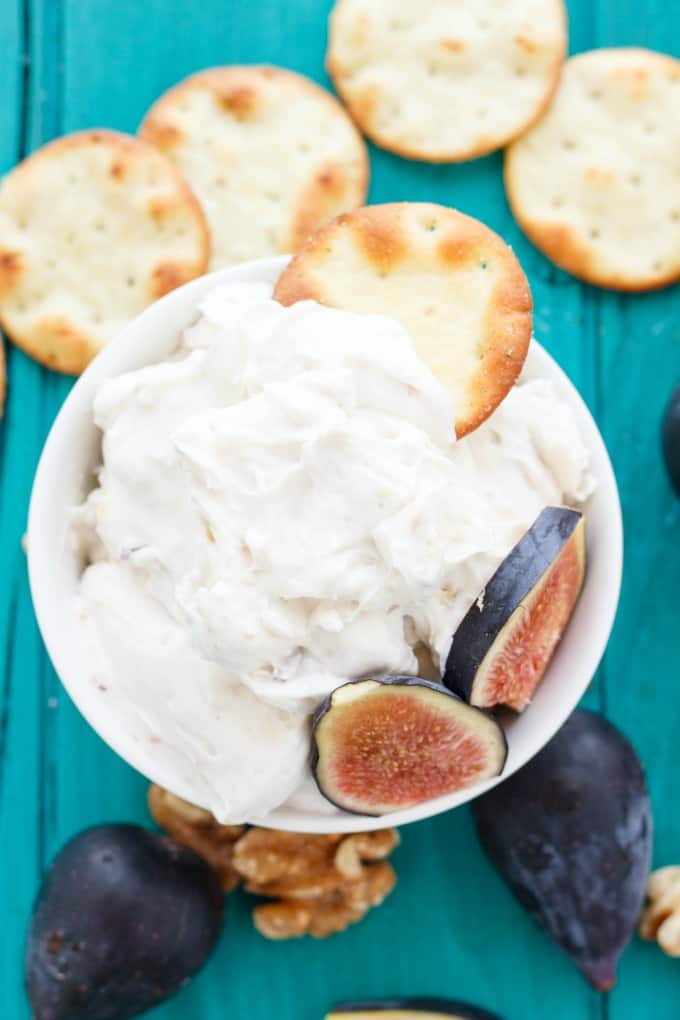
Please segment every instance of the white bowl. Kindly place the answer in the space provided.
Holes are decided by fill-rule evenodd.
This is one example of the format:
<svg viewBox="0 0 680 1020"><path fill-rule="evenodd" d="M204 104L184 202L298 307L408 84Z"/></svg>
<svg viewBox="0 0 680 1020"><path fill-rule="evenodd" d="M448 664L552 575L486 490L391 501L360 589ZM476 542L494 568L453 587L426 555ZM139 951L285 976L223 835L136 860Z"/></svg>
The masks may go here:
<svg viewBox="0 0 680 1020"><path fill-rule="evenodd" d="M47 650L63 685L89 724L124 759L151 780L188 799L191 794L167 764L154 757L153 745L135 735L128 715L114 716L110 704L99 698L80 648L75 605L81 565L73 551L69 531L70 513L92 486L92 471L100 456L100 436L92 421L92 399L101 381L164 358L175 348L180 332L197 317L197 304L209 290L223 281L263 279L273 283L287 260L281 256L226 269L194 281L165 296L132 322L97 358L77 382L58 415L43 450L33 487L28 524L28 565L34 608ZM365 830L415 821L460 806L509 776L538 752L567 718L589 684L604 651L614 619L619 594L622 564L622 521L616 483L603 440L585 404L565 374L539 344L534 344L527 363L528 374L549 378L572 409L590 453L598 488L586 507L588 522L588 569L584 589L568 629L529 709L507 725L509 757L502 777L456 794L441 797L383 819L282 807L261 821L270 827L300 831L335 832Z"/></svg>

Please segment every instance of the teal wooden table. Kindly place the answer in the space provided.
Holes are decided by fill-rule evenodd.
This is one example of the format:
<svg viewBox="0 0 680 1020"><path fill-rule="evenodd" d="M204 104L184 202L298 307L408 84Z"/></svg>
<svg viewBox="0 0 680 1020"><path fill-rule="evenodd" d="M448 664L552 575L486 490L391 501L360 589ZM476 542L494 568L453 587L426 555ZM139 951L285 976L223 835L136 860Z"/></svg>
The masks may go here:
<svg viewBox="0 0 680 1020"><path fill-rule="evenodd" d="M267 943L251 928L246 900L232 897L223 942L200 979L153 1015L160 1020L319 1020L328 1004L341 997L418 993L462 996L498 1011L508 1020L677 1020L680 1016L680 961L669 961L655 946L635 942L624 955L618 987L606 997L593 992L517 907L477 847L467 808L405 829L395 860L400 880L394 895L361 925L325 942ZM655 863L680 863L680 816L676 795L680 752L680 509L664 476L658 446L659 419L672 383L680 376L679 288L646 296L619 296L585 287L551 266L525 241L505 205L498 154L463 166L427 167L372 150L372 201L421 198L451 204L488 222L516 248L534 287L536 333L581 389L605 435L618 477L625 516L626 560L622 601L610 648L586 701L602 710L634 740L647 769L655 811ZM27 1020L29 1013L21 986L24 930L41 873L60 843L85 826L106 820L146 820L144 780L118 759L88 728L62 691L44 654L33 617L21 544L33 471L48 428L71 384L9 349L9 402L0 440L0 1020ZM323 67L328 0L31 0L0 0L0 173L41 143L64 131L102 124L134 132L146 108L161 91L192 70L218 63L267 61L292 67L326 83ZM680 6L660 0L570 0L571 51L620 44L680 49Z"/></svg>

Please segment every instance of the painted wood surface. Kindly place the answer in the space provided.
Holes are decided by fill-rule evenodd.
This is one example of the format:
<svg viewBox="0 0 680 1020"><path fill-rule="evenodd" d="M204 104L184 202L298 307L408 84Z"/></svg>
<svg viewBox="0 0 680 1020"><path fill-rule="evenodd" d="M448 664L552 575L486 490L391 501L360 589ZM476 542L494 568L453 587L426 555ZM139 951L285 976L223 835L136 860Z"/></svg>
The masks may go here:
<svg viewBox="0 0 680 1020"><path fill-rule="evenodd" d="M676 1020L680 1015L680 962L668 961L655 947L635 942L624 956L618 987L606 998L589 990L564 958L544 940L507 893L476 845L467 808L406 828L395 862L401 880L393 896L361 925L326 942L266 943L250 928L246 898L232 897L222 944L201 979L155 1013L159 1020L224 1020L228 1018L317 1020L335 998L409 993L455 995L486 1005L510 1020ZM531 279L536 304L536 333L581 389L605 434L621 487L627 540L623 596L612 642L586 703L604 710L635 742L647 768L656 813L656 863L680 862L680 813L677 809L676 774L680 766L680 511L662 471L658 441L659 416L672 383L680 374L678 289L636 298L603 293L579 284L550 265L522 237L505 203L498 155L458 167L417 165L373 150L371 200L429 199L454 205L487 221L515 247ZM60 688L44 654L32 615L20 542L35 463L52 419L69 388L69 381L41 370L16 350L9 350L10 392L5 419L0 428L0 1018L27 1020L29 1013L22 990L22 956L26 921L41 872L59 845L82 827L106 820L146 820L144 781L114 756L87 727ZM99 124L134 131L148 105L161 91L187 73L213 63L266 61L291 66L327 84L323 69L328 0L200 0L0 0L0 173L57 133ZM569 0L572 52L603 45L639 44L680 53L680 6L657 0Z"/></svg>

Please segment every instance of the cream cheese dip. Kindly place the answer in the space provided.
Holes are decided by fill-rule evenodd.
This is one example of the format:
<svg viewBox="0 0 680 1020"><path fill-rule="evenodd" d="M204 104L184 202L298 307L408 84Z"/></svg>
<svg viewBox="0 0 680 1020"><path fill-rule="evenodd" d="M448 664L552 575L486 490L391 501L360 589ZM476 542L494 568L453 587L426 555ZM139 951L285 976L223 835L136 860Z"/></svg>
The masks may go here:
<svg viewBox="0 0 680 1020"><path fill-rule="evenodd" d="M424 643L443 667L455 628L497 567L547 503L581 504L593 490L588 454L570 411L546 380L520 382L486 423L457 443L453 432L454 410L448 395L416 353L407 331L391 318L350 314L306 301L286 309L273 301L267 284L223 284L210 293L172 358L103 383L94 402L94 417L102 433L102 463L96 487L75 514L74 531L89 560L79 593L79 617L93 682L143 720L161 755L173 757L198 803L209 806L220 820L234 822L261 817L307 787L310 715L325 695L346 680L376 672L417 673L414 647Z"/></svg>

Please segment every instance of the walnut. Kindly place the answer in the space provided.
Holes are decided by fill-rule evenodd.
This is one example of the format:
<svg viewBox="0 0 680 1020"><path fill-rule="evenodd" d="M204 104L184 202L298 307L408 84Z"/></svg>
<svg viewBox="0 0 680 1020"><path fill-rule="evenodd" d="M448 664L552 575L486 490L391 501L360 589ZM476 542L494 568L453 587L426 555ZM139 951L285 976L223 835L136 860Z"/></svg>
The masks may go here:
<svg viewBox="0 0 680 1020"><path fill-rule="evenodd" d="M395 830L343 835L315 835L274 831L254 828L249 830L236 844L233 863L249 892L276 899L254 909L253 918L256 928L269 939L284 939L309 934L320 939L341 930L362 919L371 908L379 905L392 890L397 880L393 869L385 860L400 840Z"/></svg>
<svg viewBox="0 0 680 1020"><path fill-rule="evenodd" d="M256 894L274 897L294 896L298 898L314 897L335 888L340 878L333 864L336 848L342 839L341 835L302 834L258 828L251 828L238 842L235 848L233 866L243 880L247 891Z"/></svg>
<svg viewBox="0 0 680 1020"><path fill-rule="evenodd" d="M253 827L220 825L210 813L182 800L157 786L151 786L148 797L151 813L157 824L178 841L188 846L208 861L218 873L225 891L231 891L242 881L247 892L268 898L272 901L256 906L252 914L255 927L269 939L285 939L309 934L321 939L361 920L370 909L379 905L396 884L396 874L386 859L399 842L398 831L391 829L346 835L294 833Z"/></svg>
<svg viewBox="0 0 680 1020"><path fill-rule="evenodd" d="M648 901L640 922L640 935L647 940L656 940L663 951L669 956L680 957L680 866L667 866L652 873L648 881L647 890Z"/></svg>
<svg viewBox="0 0 680 1020"><path fill-rule="evenodd" d="M261 934L270 939L286 939L309 934L317 938L323 938L343 930L362 919L371 908L379 906L396 884L396 873L387 861L365 866L362 876L357 879L343 881L333 890L305 899L285 898L255 907L253 913L254 925Z"/></svg>
<svg viewBox="0 0 680 1020"><path fill-rule="evenodd" d="M150 812L156 823L178 842L189 847L206 860L216 870L225 891L229 892L237 886L239 877L232 864L234 845L245 830L244 826L232 826L220 825L209 812L195 806L154 785L149 788L148 797Z"/></svg>
<svg viewBox="0 0 680 1020"><path fill-rule="evenodd" d="M349 835L344 837L336 851L334 859L335 867L347 878L356 878L361 875L364 867L363 862L381 860L385 859L399 843L399 837L397 831L393 829L387 829Z"/></svg>

